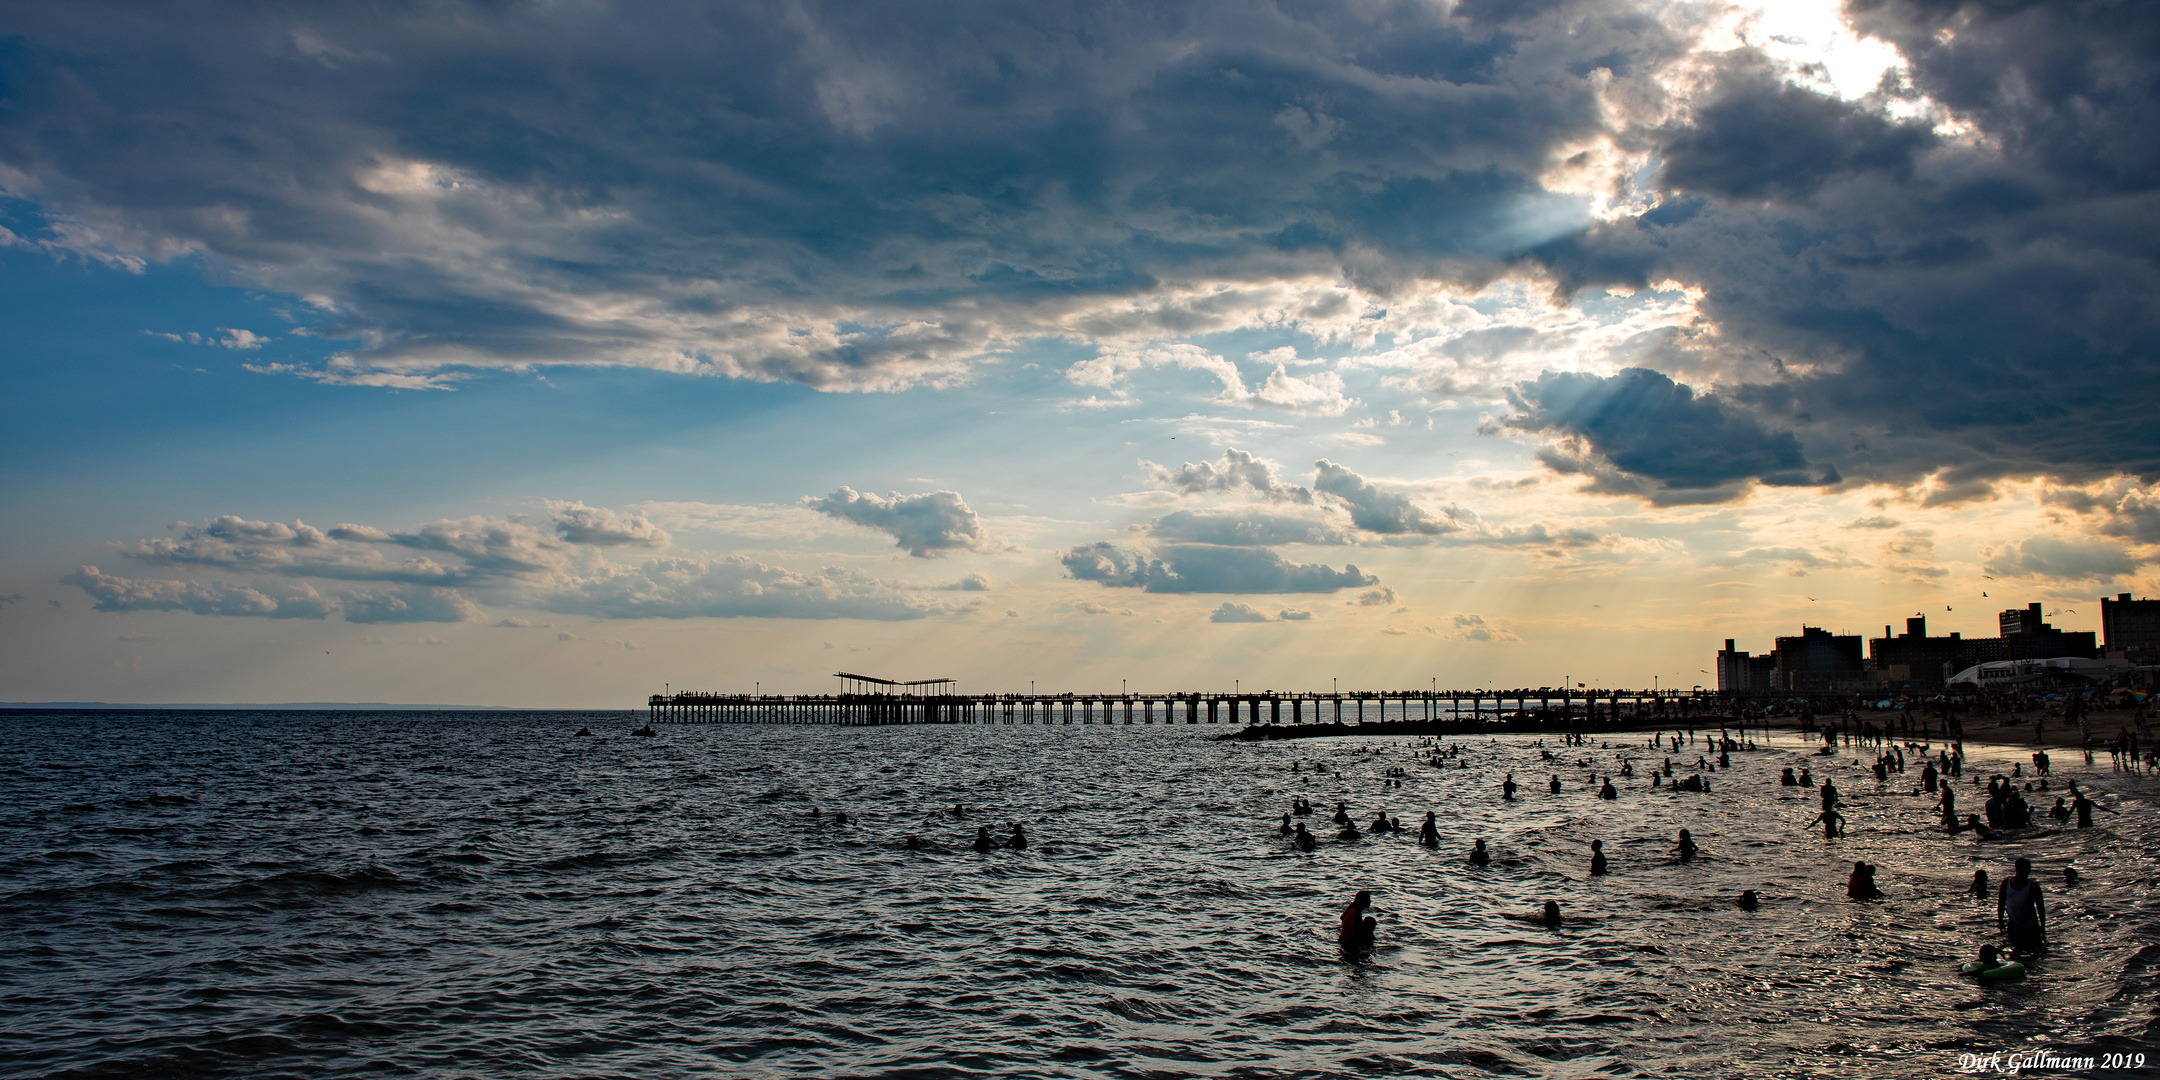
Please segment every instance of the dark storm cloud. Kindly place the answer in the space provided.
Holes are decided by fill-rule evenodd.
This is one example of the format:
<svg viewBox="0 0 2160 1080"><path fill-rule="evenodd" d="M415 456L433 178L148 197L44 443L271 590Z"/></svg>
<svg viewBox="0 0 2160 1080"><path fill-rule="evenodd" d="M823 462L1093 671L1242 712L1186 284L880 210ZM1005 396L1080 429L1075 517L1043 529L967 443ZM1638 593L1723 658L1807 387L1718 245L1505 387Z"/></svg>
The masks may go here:
<svg viewBox="0 0 2160 1080"><path fill-rule="evenodd" d="M1910 87L1886 86L1879 98L1846 104L1763 81L1747 54L1736 54L1710 97L1695 104L1693 123L1659 133L1666 182L1685 189L1640 219L1599 226L1540 250L1565 291L1592 281L1639 285L1668 278L1702 285L1700 309L1720 330L1698 346L1700 366L1729 373L1715 395L1725 411L1747 413L1767 439L1742 422L1696 466L1657 451L1616 465L1630 474L1673 486L1800 468L1797 449L1777 433L1790 430L1813 461L1834 461L1845 478L1906 483L1931 474L1930 503L1985 497L2001 477L2046 474L2084 482L2119 472L2160 478L2160 430L2150 423L2147 387L2160 371L2160 266L2160 75L2160 8L2153 5L1859 0L1846 6L1859 29L1894 42L1911 61ZM1974 134L1934 135L1887 117L1884 106L1922 94Z"/></svg>
<svg viewBox="0 0 2160 1080"><path fill-rule="evenodd" d="M1547 373L1518 387L1514 398L1518 413L1510 425L1526 431L1555 433L1581 440L1599 458L1628 475L1683 492L1720 489L1747 479L1787 486L1834 482L1836 475L1810 466L1798 439L1789 431L1770 431L1750 415L1654 371L1636 367L1607 378L1579 373ZM1565 472L1587 471L1548 453L1546 463Z"/></svg>
<svg viewBox="0 0 2160 1080"><path fill-rule="evenodd" d="M1377 584L1377 578L1361 573L1355 565L1347 565L1340 571L1321 564L1296 564L1265 548L1168 545L1153 551L1105 542L1072 547L1060 560L1074 579L1097 581L1107 587L1132 587L1155 593L1218 593L1251 594L1332 592L1347 588L1361 588Z"/></svg>
<svg viewBox="0 0 2160 1080"><path fill-rule="evenodd" d="M1767 65L1727 68L1710 100L1662 147L1664 184L1675 189L1744 198L1808 196L1832 177L1878 169L1902 178L1910 173L1916 154L1935 140L1926 123L1893 123L1877 113L1783 82Z"/></svg>
<svg viewBox="0 0 2160 1080"><path fill-rule="evenodd" d="M354 357L306 375L330 381L421 386L445 366L570 362L645 366L865 389L955 377L982 355L1043 332L1041 318L1181 275L1268 281L1287 273L1348 273L1372 288L1503 258L1580 224L1580 200L1544 192L1535 181L1555 147L1595 134L1602 122L1593 69L1625 71L1682 51L1666 26L1623 3L1515 7L1505 17L1409 0L1286 6L1225 0L1065 5L813 3L363 3L290 7L226 1L173 7L85 1L14 7L0 55L0 174L29 217L12 223L30 239L126 264L195 253L272 290L316 298L316 332L359 340Z"/></svg>

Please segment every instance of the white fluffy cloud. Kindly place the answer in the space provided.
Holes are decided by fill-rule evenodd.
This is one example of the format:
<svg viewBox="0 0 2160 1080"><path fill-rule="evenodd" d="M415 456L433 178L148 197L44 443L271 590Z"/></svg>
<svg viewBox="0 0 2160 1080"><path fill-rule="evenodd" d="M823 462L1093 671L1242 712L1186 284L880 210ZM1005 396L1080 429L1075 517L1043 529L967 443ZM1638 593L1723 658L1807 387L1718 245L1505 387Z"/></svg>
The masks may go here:
<svg viewBox="0 0 2160 1080"><path fill-rule="evenodd" d="M989 539L975 511L954 491L938 491L906 495L896 492L884 497L843 487L828 497L805 497L803 505L823 514L893 535L897 546L920 558L954 550L978 550L989 546Z"/></svg>

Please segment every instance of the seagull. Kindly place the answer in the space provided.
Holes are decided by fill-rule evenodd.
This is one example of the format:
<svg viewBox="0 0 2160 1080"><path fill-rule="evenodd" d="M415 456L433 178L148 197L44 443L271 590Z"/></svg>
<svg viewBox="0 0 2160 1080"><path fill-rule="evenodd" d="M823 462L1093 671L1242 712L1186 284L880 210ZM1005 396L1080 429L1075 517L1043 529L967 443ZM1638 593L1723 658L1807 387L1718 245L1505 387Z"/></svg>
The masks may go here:
<svg viewBox="0 0 2160 1080"><path fill-rule="evenodd" d="M1816 602L1816 599L1812 597L1807 597L1805 598L1811 602Z"/></svg>

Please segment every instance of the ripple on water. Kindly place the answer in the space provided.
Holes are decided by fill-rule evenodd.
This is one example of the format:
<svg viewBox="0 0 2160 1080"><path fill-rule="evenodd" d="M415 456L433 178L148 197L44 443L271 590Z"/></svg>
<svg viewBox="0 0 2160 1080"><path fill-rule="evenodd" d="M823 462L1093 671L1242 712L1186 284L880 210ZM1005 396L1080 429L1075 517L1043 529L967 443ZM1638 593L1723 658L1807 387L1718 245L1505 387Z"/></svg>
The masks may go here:
<svg viewBox="0 0 2160 1080"><path fill-rule="evenodd" d="M1942 1075L1960 1052L2029 1043L2130 1046L2150 1038L2160 990L2159 896L2148 854L2160 844L2145 781L2070 766L2116 813L2090 832L2041 830L1998 846L1944 839L1903 776L1880 788L1852 762L1777 750L1741 753L1708 793L1677 793L1623 777L1619 802L1595 801L1583 777L1618 763L1614 751L1568 750L1557 797L1528 739L1465 742L1469 770L1427 767L1406 747L1340 739L1253 744L1208 742L1206 726L906 728L700 727L621 739L629 717L597 714L9 715L12 767L0 775L0 981L9 987L10 1073L59 1076L468 1074L813 1076L1528 1075ZM1992 905L1962 896L1976 867L2000 878L2021 854L2054 876L2071 861L2085 880L2049 896L2059 946L2022 986L1977 986L1952 971L1992 929ZM1273 828L1290 797L1402 817L1413 831L1288 853ZM1775 781L1786 764L1837 777L1850 802L1851 834L1834 842L1804 830L1812 802ZM1382 947L1349 964L1332 941L1338 906L1358 887L1375 891ZM1880 864L1885 901L1850 905L1841 887L1853 859ZM973 853L975 828L1025 824L1029 850ZM1548 898L1570 918L1558 932L1507 920ZM1432 809L1443 831L1438 852L1414 845L1415 822ZM1589 840L1604 839L1613 875L1586 878ZM1685 826L1705 857L1678 864L1671 840ZM1524 789L1512 805L1497 799L1498 776L1512 769ZM1462 857L1480 837L1496 863L1473 869ZM1754 915L1728 903L1744 887L1763 892Z"/></svg>

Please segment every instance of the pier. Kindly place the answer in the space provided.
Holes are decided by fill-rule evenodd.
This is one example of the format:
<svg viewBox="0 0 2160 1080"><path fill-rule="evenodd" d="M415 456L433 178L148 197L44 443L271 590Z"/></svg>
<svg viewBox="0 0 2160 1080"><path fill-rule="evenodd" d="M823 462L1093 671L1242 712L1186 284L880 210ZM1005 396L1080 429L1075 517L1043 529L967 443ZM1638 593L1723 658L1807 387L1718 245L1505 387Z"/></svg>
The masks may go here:
<svg viewBox="0 0 2160 1080"><path fill-rule="evenodd" d="M902 682L840 672L841 692L823 695L773 695L687 691L651 695L647 703L651 722L672 724L765 723L856 725L947 724L1105 724L1356 725L1413 723L1467 725L1522 722L1568 725L1605 723L1694 712L1719 700L1705 691L1583 689L1294 691L1085 694L960 693L949 678Z"/></svg>

